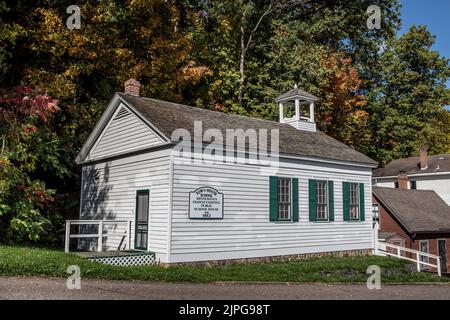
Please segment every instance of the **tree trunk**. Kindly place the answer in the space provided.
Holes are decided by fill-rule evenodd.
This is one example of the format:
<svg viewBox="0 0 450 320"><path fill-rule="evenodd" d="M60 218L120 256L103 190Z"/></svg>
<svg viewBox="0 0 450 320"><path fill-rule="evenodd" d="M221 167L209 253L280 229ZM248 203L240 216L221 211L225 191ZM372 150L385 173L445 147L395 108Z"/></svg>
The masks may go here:
<svg viewBox="0 0 450 320"><path fill-rule="evenodd" d="M2 144L0 153L0 157L3 156L4 151L5 147L6 137L4 136L2 136Z"/></svg>
<svg viewBox="0 0 450 320"><path fill-rule="evenodd" d="M243 25L241 25L241 43L240 62L239 67L240 77L239 92L238 101L240 105L242 104L245 76L245 55L246 51L245 44L245 34Z"/></svg>
<svg viewBox="0 0 450 320"><path fill-rule="evenodd" d="M240 75L239 93L238 100L239 104L242 106L243 93L244 89L245 75L245 59L246 53L248 49L252 43L253 36L257 30L265 16L271 13L274 9L273 4L275 3L271 2L265 11L262 13L253 29L249 33L248 39L246 43L245 38L245 27L247 11L246 13L245 9L242 13L240 31L241 33L240 46L241 44L239 69Z"/></svg>

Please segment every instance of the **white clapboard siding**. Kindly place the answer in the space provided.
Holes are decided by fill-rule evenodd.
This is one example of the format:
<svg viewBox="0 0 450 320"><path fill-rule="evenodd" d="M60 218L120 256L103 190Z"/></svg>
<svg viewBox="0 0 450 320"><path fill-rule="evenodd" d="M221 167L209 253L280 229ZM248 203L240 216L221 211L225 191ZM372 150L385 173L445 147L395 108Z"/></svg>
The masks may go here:
<svg viewBox="0 0 450 320"><path fill-rule="evenodd" d="M125 106L121 104L116 111L92 148L86 160L94 160L133 151L140 150L161 144L164 142L152 129L134 114Z"/></svg>
<svg viewBox="0 0 450 320"><path fill-rule="evenodd" d="M426 174L420 175L412 175L408 177L408 188L411 188L411 181L415 181L418 190L433 190L450 206L450 173L448 174L430 175ZM381 187L385 187L394 188L397 178L374 178L374 185Z"/></svg>
<svg viewBox="0 0 450 320"><path fill-rule="evenodd" d="M170 156L170 150L165 149L142 154L124 157L110 161L83 166L81 198L81 210L80 219L132 220L132 241L134 245L134 230L136 191L143 189L150 189L149 222L149 237L148 250L158 254L163 262L167 253L168 239L169 180ZM105 236L105 250L116 250L121 238Z"/></svg>
<svg viewBox="0 0 450 320"><path fill-rule="evenodd" d="M334 251L372 248L371 203L371 168L365 168L294 160L281 162L278 174L269 174L256 165L188 163L175 158L174 163L171 229L171 262L186 262L190 261L232 259ZM299 222L269 222L269 179L270 175L299 178ZM212 186L224 194L224 220L192 220L188 219L189 192L201 186ZM334 180L335 222L309 222L308 179ZM360 182L365 184L365 222L343 222L342 181Z"/></svg>

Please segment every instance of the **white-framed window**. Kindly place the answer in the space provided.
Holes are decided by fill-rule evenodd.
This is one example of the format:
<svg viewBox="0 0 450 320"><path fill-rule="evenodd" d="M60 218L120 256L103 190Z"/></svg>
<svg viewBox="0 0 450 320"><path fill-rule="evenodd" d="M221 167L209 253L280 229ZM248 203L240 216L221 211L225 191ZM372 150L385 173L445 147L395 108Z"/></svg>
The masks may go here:
<svg viewBox="0 0 450 320"><path fill-rule="evenodd" d="M393 245L403 247L403 240L399 239L389 239L387 242ZM389 248L391 247L387 248L387 251L393 254L397 254L398 253L397 248ZM400 251L400 255L404 255L404 251Z"/></svg>
<svg viewBox="0 0 450 320"><path fill-rule="evenodd" d="M374 203L372 206L372 213L374 218L379 218L380 210L379 204L378 203Z"/></svg>
<svg viewBox="0 0 450 320"><path fill-rule="evenodd" d="M278 204L278 220L291 220L291 209L292 193L291 178L278 178L277 190Z"/></svg>
<svg viewBox="0 0 450 320"><path fill-rule="evenodd" d="M420 240L419 245L419 251L426 253L429 253L429 241L427 240ZM420 261L428 263L429 261L429 257L425 256L420 256ZM420 268L422 269L420 270L428 270L430 266L421 264Z"/></svg>
<svg viewBox="0 0 450 320"><path fill-rule="evenodd" d="M394 239L396 240L392 240L392 244L394 245L403 247L403 240L399 239Z"/></svg>
<svg viewBox="0 0 450 320"><path fill-rule="evenodd" d="M317 220L328 220L328 185L327 181L316 181L316 193L317 201L316 214Z"/></svg>
<svg viewBox="0 0 450 320"><path fill-rule="evenodd" d="M360 206L359 202L360 197L359 192L359 184L357 183L349 183L349 219L352 220L359 220L359 214Z"/></svg>

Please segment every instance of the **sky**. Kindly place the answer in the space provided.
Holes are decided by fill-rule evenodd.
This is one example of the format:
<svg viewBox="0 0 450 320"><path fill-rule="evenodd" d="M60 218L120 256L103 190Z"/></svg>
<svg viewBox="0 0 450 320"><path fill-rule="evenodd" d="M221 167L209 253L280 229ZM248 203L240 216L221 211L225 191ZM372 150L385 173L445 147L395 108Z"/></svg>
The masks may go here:
<svg viewBox="0 0 450 320"><path fill-rule="evenodd" d="M411 25L426 25L431 33L436 36L435 44L432 49L440 52L445 57L450 58L450 0L401 0L402 7L401 11L402 27L399 33L400 35L407 31ZM447 82L447 87L450 87L450 81Z"/></svg>
<svg viewBox="0 0 450 320"><path fill-rule="evenodd" d="M401 0L402 7L401 11L402 27L399 34L402 34L408 30L410 26L414 24L419 25L426 25L431 32L436 36L436 42L433 49L440 51L443 56L450 58L450 35L448 32L450 29L450 0Z"/></svg>

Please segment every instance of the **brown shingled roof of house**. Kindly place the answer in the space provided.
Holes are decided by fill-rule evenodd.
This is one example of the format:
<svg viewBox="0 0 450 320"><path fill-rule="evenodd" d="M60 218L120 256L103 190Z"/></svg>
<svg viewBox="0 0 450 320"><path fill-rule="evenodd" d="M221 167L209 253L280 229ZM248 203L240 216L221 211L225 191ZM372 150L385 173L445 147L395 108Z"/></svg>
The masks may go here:
<svg viewBox="0 0 450 320"><path fill-rule="evenodd" d="M194 121L202 121L203 131L211 128L218 129L223 132L227 129L241 129L245 130L250 129L279 129L280 138L279 145L280 154L319 158L327 160L336 160L362 164L372 166L376 166L376 162L365 155L327 135L319 131L315 132L310 132L297 129L288 124L283 124L278 122L230 114L153 99L119 93L119 97L132 107L169 138L174 130L181 128L187 129L193 137Z"/></svg>
<svg viewBox="0 0 450 320"><path fill-rule="evenodd" d="M373 194L405 229L412 233L429 233L450 232L450 208L438 194L431 190L422 190L400 189L380 187L373 187Z"/></svg>
<svg viewBox="0 0 450 320"><path fill-rule="evenodd" d="M405 158L394 160L384 167L383 168L379 168L373 171L373 176L376 177L397 176L399 172L404 171L407 175L425 173L450 172L450 154L444 154L440 155L434 155L428 156L428 168L424 170L421 170L420 165L420 157L413 157Z"/></svg>

